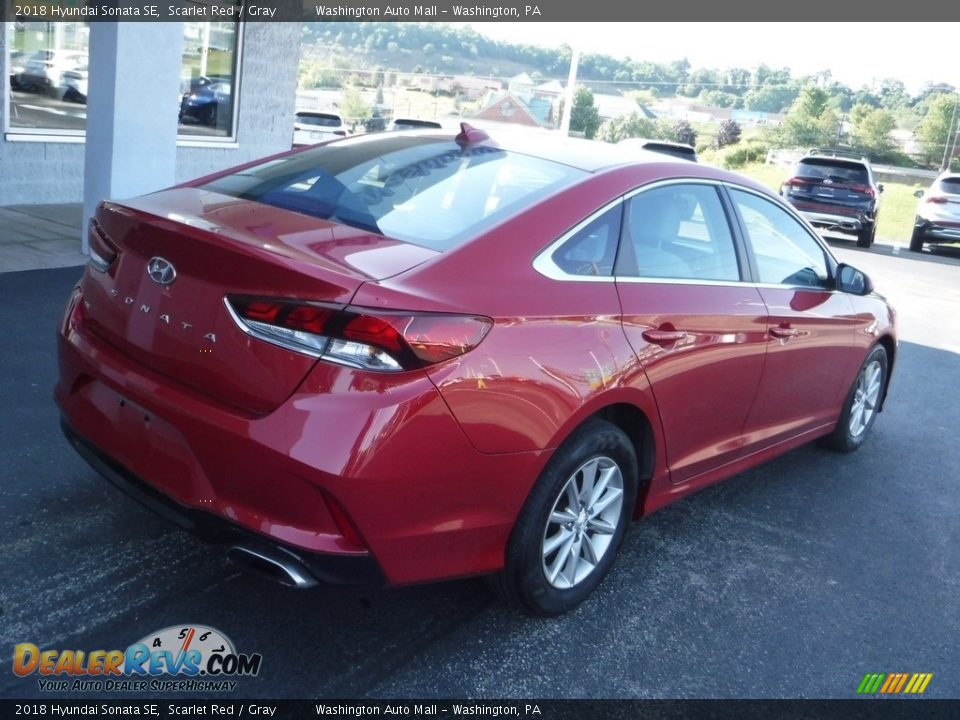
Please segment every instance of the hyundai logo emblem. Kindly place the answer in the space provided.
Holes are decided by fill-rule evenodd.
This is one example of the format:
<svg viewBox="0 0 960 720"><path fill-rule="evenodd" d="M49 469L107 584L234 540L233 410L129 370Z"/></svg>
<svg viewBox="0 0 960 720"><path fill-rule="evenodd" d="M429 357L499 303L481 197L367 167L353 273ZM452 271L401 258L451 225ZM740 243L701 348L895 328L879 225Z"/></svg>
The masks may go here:
<svg viewBox="0 0 960 720"><path fill-rule="evenodd" d="M161 285L167 286L173 283L176 278L176 270L172 263L161 257L152 257L147 264L147 273L151 280Z"/></svg>

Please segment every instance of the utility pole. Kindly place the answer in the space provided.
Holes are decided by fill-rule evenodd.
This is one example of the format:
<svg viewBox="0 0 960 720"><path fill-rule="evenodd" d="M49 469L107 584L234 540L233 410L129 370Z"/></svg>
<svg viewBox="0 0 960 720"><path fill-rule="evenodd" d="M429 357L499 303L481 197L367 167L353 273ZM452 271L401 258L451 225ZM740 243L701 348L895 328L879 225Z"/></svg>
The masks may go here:
<svg viewBox="0 0 960 720"><path fill-rule="evenodd" d="M838 126L833 148L836 152L840 142L843 126L847 115L843 114L840 119Z"/></svg>
<svg viewBox="0 0 960 720"><path fill-rule="evenodd" d="M940 170L943 172L949 169L952 157L951 148L951 137L954 141L954 150L956 142L954 126L957 118L958 105L960 105L960 92L956 96L954 107L946 138L945 145L944 154Z"/></svg>
<svg viewBox="0 0 960 720"><path fill-rule="evenodd" d="M577 72L580 56L580 52L579 45L574 44L572 48L572 55L567 85L564 96L564 107L560 127L560 133L566 137L569 133Z"/></svg>

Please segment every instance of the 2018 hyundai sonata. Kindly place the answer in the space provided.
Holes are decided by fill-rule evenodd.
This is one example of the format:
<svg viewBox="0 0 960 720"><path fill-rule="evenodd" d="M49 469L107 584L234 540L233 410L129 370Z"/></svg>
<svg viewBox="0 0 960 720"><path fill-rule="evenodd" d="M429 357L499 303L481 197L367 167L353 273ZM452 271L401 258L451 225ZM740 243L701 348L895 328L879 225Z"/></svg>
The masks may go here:
<svg viewBox="0 0 960 720"><path fill-rule="evenodd" d="M653 154L625 160L615 147L536 134L492 136L465 124L458 135L440 130L360 136L273 157L133 200L101 203L90 226L90 263L69 301L59 334L60 379L55 391L68 438L103 475L178 523L230 546L231 557L296 586L366 578L397 584L490 573L496 589L527 612L548 615L574 608L599 584L613 562L630 520L817 437L844 452L861 446L882 407L896 351L894 313L861 272L837 262L811 228L776 195L738 175Z"/></svg>

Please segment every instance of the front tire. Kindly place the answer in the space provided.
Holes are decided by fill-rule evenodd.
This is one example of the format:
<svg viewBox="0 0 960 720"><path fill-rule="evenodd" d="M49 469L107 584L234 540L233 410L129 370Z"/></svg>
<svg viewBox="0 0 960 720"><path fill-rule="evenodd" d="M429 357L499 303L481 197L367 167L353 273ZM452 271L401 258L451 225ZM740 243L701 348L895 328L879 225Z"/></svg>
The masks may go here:
<svg viewBox="0 0 960 720"><path fill-rule="evenodd" d="M851 452L857 449L864 443L880 409L885 392L889 365L889 360L885 348L881 345L876 345L870 352L861 367L845 401L838 423L832 433L822 439L821 444L839 452Z"/></svg>
<svg viewBox="0 0 960 720"><path fill-rule="evenodd" d="M623 431L607 421L593 418L572 434L555 453L542 472L518 518L507 547L504 570L489 579L494 592L529 615L554 616L571 610L584 601L603 579L613 563L635 509L638 484L638 463L632 444Z"/></svg>

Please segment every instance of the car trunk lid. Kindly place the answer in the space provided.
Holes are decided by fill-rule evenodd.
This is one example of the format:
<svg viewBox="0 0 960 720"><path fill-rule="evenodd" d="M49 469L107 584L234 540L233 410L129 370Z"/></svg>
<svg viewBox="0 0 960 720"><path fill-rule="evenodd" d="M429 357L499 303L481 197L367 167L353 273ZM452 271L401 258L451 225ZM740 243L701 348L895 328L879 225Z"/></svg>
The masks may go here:
<svg viewBox="0 0 960 720"><path fill-rule="evenodd" d="M229 296L291 298L344 307L362 283L394 275L435 256L436 252L336 223L232 197L193 188L177 188L119 204L105 203L98 210L90 244L96 253L117 256L106 272L88 271L83 280L84 299L89 303L86 315L90 329L110 344L151 369L224 402L258 413L269 412L289 397L316 362L315 358L250 337L237 325L224 299Z"/></svg>

